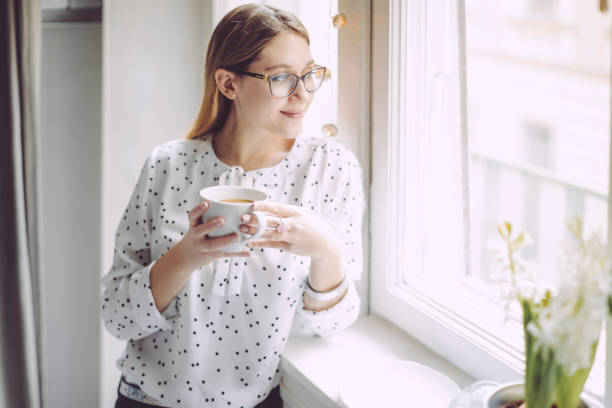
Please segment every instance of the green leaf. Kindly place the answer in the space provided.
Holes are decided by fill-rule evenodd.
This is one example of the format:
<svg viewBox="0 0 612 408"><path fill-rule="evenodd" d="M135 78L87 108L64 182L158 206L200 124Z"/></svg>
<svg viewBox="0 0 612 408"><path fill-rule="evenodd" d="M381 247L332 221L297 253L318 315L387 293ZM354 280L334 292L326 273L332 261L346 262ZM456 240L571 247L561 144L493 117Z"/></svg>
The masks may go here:
<svg viewBox="0 0 612 408"><path fill-rule="evenodd" d="M575 408L579 406L580 399L580 395L583 389L592 367L599 339L594 342L591 348L591 357L589 367L577 370L572 376L568 375L562 367L558 367L558 376L555 388L555 401L558 408Z"/></svg>
<svg viewBox="0 0 612 408"><path fill-rule="evenodd" d="M524 299L521 303L523 311L523 325L525 341L526 364L525 375L525 395L528 408L549 408L552 404L554 395L557 373L555 367L554 356L552 351L541 347L537 347L536 339L527 328L529 323L533 321L537 322L537 314L534 309L536 309L531 301Z"/></svg>
<svg viewBox="0 0 612 408"><path fill-rule="evenodd" d="M511 244L512 244L513 249L516 250L520 249L526 243L525 234L523 233L521 233L517 238L513 240Z"/></svg>
<svg viewBox="0 0 612 408"><path fill-rule="evenodd" d="M555 365L554 356L552 350L543 348L533 349L534 341L531 341L532 349L526 363L525 391L527 406L531 408L550 408L554 399L555 386L557 378L557 372ZM530 334L529 337L534 337Z"/></svg>

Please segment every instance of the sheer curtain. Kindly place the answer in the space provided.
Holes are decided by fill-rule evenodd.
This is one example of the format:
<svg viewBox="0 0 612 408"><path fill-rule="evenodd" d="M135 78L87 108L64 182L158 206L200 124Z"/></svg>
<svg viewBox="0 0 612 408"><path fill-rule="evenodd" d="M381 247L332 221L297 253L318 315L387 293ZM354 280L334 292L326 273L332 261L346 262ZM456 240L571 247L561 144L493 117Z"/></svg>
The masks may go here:
<svg viewBox="0 0 612 408"><path fill-rule="evenodd" d="M0 407L42 407L41 382L40 299L39 253L38 158L38 131L37 126L39 83L41 16L39 0L5 0L0 3L0 114L0 172L2 179L0 186L0 320L1 329L0 338Z"/></svg>

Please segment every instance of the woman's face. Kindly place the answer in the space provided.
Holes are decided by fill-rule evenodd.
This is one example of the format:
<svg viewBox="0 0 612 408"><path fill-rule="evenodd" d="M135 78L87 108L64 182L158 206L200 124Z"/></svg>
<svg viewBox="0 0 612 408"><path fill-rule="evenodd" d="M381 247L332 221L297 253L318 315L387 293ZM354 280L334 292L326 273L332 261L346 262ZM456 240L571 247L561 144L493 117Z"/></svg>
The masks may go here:
<svg viewBox="0 0 612 408"><path fill-rule="evenodd" d="M235 84L237 96L234 101L239 122L253 128L258 128L286 138L295 138L302 130L302 121L314 95L306 90L302 81L298 81L295 91L288 97L278 98L271 94L268 82L260 79L242 75ZM277 35L260 53L258 58L247 68L248 72L260 74L271 74L288 73L300 76L311 70L315 65L308 44L305 39L296 34L285 32Z"/></svg>

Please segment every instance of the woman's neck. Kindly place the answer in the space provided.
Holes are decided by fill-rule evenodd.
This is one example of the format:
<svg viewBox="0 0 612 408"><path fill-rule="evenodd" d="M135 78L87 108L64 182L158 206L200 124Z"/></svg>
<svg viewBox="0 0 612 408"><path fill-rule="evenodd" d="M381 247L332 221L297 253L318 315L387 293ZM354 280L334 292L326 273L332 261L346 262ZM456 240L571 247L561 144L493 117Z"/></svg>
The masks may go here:
<svg viewBox="0 0 612 408"><path fill-rule="evenodd" d="M222 129L214 134L212 140L214 150L217 157L226 164L232 166L240 166L245 171L249 171L272 166L280 162L285 158L292 147L295 139L289 139L263 131L241 126L230 116Z"/></svg>

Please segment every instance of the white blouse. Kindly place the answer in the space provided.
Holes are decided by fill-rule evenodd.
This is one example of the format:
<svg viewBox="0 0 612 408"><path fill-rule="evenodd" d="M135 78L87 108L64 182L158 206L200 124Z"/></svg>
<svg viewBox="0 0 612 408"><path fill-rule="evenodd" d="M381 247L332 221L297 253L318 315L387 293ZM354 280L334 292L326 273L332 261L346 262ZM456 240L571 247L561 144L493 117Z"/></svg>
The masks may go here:
<svg viewBox="0 0 612 408"><path fill-rule="evenodd" d="M209 135L199 140L176 140L156 147L147 159L116 232L113 266L103 278L102 315L107 330L118 339L128 341L117 365L129 382L138 384L145 393L163 405L175 407L252 407L263 400L280 381L278 364L289 335L315 335L325 337L352 324L358 316L360 301L353 281L360 279L362 268L361 230L365 203L361 167L352 152L334 140L299 137L285 159L272 167L245 172L238 166L230 167L216 157ZM224 258L193 271L189 280L161 314L155 307L149 281L150 268L189 230L188 212L200 202L199 189L215 185L238 185L252 187L267 192L269 201L300 206L323 218L334 227L344 242L343 255L345 272L350 279L348 291L341 301L329 309L318 312L304 310L303 295L311 258L272 248L251 248L250 258Z"/></svg>

